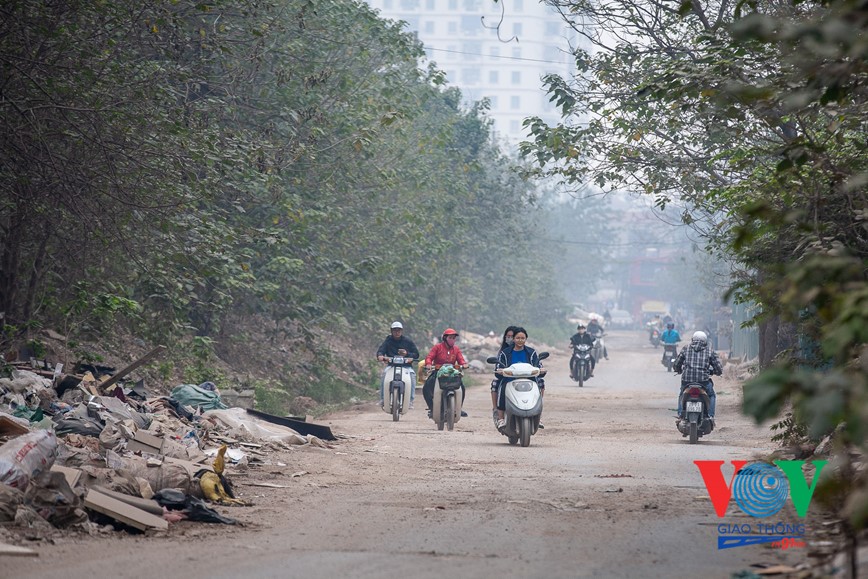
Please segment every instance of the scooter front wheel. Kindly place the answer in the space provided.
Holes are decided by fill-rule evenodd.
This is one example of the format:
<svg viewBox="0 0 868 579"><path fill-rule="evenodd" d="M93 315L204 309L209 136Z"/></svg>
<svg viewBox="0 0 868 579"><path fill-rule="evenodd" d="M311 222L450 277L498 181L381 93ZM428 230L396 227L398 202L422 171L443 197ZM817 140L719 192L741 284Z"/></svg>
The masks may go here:
<svg viewBox="0 0 868 579"><path fill-rule="evenodd" d="M519 429L520 442L522 447L528 447L530 444L531 433L532 425L530 417L523 417L520 422Z"/></svg>
<svg viewBox="0 0 868 579"><path fill-rule="evenodd" d="M395 390L393 390L390 397L391 403L392 415L393 421L397 422L400 418L400 404L398 392Z"/></svg>
<svg viewBox="0 0 868 579"><path fill-rule="evenodd" d="M455 395L451 396L448 396L446 400L446 423L448 431L452 431L454 427L455 415Z"/></svg>

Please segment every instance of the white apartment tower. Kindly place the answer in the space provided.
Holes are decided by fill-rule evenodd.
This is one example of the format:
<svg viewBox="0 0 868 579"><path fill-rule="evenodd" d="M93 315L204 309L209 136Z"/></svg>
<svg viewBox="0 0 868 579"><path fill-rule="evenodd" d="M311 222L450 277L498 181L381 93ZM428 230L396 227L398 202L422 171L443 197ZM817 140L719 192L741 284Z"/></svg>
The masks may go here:
<svg viewBox="0 0 868 579"><path fill-rule="evenodd" d="M556 123L559 117L556 108L542 88L541 76L552 72L567 77L575 70L569 51L570 42L574 35L558 13L538 0L394 0L366 0L383 18L405 21L424 44L427 58L445 72L450 85L459 87L467 101L477 101L487 96L491 102L491 117L494 121L497 137L512 146L528 136L521 125L527 116L538 116L550 123Z"/></svg>

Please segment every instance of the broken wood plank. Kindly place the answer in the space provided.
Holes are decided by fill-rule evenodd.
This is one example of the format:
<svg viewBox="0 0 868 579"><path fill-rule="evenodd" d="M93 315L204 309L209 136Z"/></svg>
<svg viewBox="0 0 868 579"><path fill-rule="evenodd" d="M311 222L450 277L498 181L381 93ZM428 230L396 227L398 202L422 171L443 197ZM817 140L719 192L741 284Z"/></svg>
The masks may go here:
<svg viewBox="0 0 868 579"><path fill-rule="evenodd" d="M33 550L23 547L0 543L0 556L37 556L40 554Z"/></svg>
<svg viewBox="0 0 868 579"><path fill-rule="evenodd" d="M239 484L246 486L250 486L272 488L290 488L289 485L284 485L272 483L262 482L243 482Z"/></svg>
<svg viewBox="0 0 868 579"><path fill-rule="evenodd" d="M21 435L26 434L30 432L29 428L6 416L0 416L0 434Z"/></svg>
<svg viewBox="0 0 868 579"><path fill-rule="evenodd" d="M168 522L163 518L147 512L114 498L90 488L84 502L85 507L101 513L142 531L152 528L162 530L168 530Z"/></svg>
<svg viewBox="0 0 868 579"><path fill-rule="evenodd" d="M141 366L150 361L167 348L163 345L159 345L144 356L121 370L106 380L99 384L99 390L103 391L110 386L114 384L131 372Z"/></svg>
<svg viewBox="0 0 868 579"><path fill-rule="evenodd" d="M98 485L94 485L93 489L101 493L159 517L163 516L163 507L157 501L134 496L108 489Z"/></svg>

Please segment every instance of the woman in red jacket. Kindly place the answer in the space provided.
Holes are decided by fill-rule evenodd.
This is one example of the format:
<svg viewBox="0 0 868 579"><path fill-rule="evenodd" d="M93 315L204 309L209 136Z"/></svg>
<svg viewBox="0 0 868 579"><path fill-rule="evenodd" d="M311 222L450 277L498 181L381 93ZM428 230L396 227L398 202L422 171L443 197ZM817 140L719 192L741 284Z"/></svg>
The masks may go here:
<svg viewBox="0 0 868 579"><path fill-rule="evenodd" d="M457 369L467 368L468 365L460 349L457 345L458 334L453 328L446 328L441 337L441 342L432 347L425 359L425 365L429 367L433 366L435 370L446 364L451 364ZM434 388L436 377L436 371L432 371L427 378L423 387L423 395L428 407L429 418L432 413ZM465 389L462 381L462 399L464 399ZM462 412L462 416L467 416L466 412Z"/></svg>

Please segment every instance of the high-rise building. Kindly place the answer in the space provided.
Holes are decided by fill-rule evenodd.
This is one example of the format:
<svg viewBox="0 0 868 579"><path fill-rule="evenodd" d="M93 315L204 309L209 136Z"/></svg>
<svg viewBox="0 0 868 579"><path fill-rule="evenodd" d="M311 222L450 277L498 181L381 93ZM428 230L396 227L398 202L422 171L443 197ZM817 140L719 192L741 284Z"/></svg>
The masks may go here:
<svg viewBox="0 0 868 579"><path fill-rule="evenodd" d="M527 116L538 116L550 123L556 123L559 117L557 110L543 89L541 77L552 72L568 77L575 68L569 50L574 34L556 11L536 0L390 0L367 0L369 5L380 12L382 18L407 21L409 30L417 33L425 48L427 59L434 62L446 73L449 84L460 88L467 101L477 101L485 97L489 98L497 137L513 145L528 136L522 125Z"/></svg>

